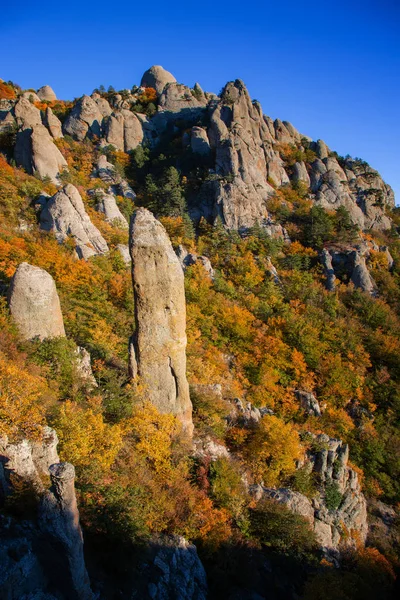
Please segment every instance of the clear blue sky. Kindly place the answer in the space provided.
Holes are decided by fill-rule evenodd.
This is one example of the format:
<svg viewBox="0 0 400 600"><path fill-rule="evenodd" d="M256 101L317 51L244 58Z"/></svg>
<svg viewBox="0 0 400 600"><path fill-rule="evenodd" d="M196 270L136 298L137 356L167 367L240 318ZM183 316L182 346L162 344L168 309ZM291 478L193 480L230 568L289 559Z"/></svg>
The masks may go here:
<svg viewBox="0 0 400 600"><path fill-rule="evenodd" d="M142 73L153 64L160 64L173 73L178 81L192 86L197 80L206 91L218 92L227 81L237 78L244 80L252 97L261 101L265 115L291 121L302 133L325 140L328 145L340 153L361 157L377 168L394 189L400 202L399 118L400 76L400 0L311 0L247 1L224 0L140 2L121 0L104 2L88 0L52 3L22 1L2 6L0 25L1 54L0 78L13 80L25 88L50 84L60 98L69 99L88 93L101 84L119 89L139 84Z"/></svg>

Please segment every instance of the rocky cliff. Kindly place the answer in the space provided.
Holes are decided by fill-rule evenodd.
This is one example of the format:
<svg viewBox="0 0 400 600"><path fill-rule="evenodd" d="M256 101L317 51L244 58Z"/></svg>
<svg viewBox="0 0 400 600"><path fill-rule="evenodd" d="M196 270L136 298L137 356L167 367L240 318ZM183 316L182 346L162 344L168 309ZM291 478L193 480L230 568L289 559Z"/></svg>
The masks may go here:
<svg viewBox="0 0 400 600"><path fill-rule="evenodd" d="M325 434L321 434L312 437L316 449L310 451L307 458L306 467L317 479L320 492L311 499L300 493L286 488L274 489L265 488L260 485L254 487L252 491L257 499L264 497L270 498L289 507L292 511L305 517L312 526L318 543L327 551L343 549L347 546L356 546L360 544L365 544L368 532L367 511L367 503L360 486L357 473L348 465L349 447L340 440L334 439Z"/></svg>
<svg viewBox="0 0 400 600"><path fill-rule="evenodd" d="M57 453L58 437L52 429L44 428L42 441L32 442L26 440L16 443L11 443L5 438L0 438L1 461L0 466L0 502L15 493L14 486L17 481L31 485L35 492L35 502L37 506L37 517L21 523L11 518L2 517L0 522L2 570L0 576L0 595L8 600L17 600L21 598L44 597L49 594L70 600L88 600L93 598L83 556L83 540L75 494L74 483L75 474L74 467L68 463L60 463ZM47 491L42 481L43 475L50 475L52 486Z"/></svg>
<svg viewBox="0 0 400 600"><path fill-rule="evenodd" d="M192 125L190 132L183 133L182 144L195 154L208 156L212 164L210 172L190 210L192 218L196 221L203 217L212 222L219 216L228 229L245 229L257 223L269 227L272 235L283 236L282 230L269 219L266 201L274 195L276 189L290 185L304 185L315 204L331 210L344 206L349 212L354 223L362 229L390 230L391 223L384 210L394 206L394 195L392 190L368 164L358 159L340 157L321 140L314 141L298 132L288 121L272 120L263 114L260 103L252 101L242 80L227 83L220 96L203 92L198 83L192 89L177 82L173 75L159 66L153 66L142 76L141 87L119 94L108 94L106 98L95 92L78 100L62 126L63 132L79 141L86 139L99 139L101 146L113 145L116 149L129 152L141 145L155 148L167 129L183 121ZM48 175L57 183L60 171L66 168L66 162L51 139L62 136L60 123L49 108L43 114L23 96L0 113L0 130L15 126L19 128L15 150L16 161L30 172L36 171L42 176ZM150 117L138 112L135 108L148 88L154 88L157 95L157 111ZM41 90L48 100L53 95L45 85Z"/></svg>

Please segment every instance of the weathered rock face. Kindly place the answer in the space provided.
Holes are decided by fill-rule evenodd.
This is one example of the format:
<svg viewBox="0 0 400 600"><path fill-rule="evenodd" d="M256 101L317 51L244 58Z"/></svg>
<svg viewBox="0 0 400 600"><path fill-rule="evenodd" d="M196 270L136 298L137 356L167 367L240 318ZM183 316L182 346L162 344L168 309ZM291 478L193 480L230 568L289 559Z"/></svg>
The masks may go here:
<svg viewBox="0 0 400 600"><path fill-rule="evenodd" d="M150 87L155 89L159 95L162 93L165 87L169 83L175 83L176 81L175 77L161 66L157 65L153 66L144 73L141 80L141 87Z"/></svg>
<svg viewBox="0 0 400 600"><path fill-rule="evenodd" d="M112 224L115 224L121 228L128 229L129 227L127 220L121 212L116 202L115 196L112 194L107 194L102 190L98 190L96 195L98 202L96 207L98 211L104 213L106 221Z"/></svg>
<svg viewBox="0 0 400 600"><path fill-rule="evenodd" d="M321 409L318 401L312 393L302 390L296 390L296 395L299 401L301 406L307 414L315 416L321 416Z"/></svg>
<svg viewBox="0 0 400 600"><path fill-rule="evenodd" d="M101 155L97 162L94 174L107 184L109 187L107 192L111 194L118 195L134 200L137 196L129 185L116 171L114 166L108 162L105 155Z"/></svg>
<svg viewBox="0 0 400 600"><path fill-rule="evenodd" d="M191 128L190 142L192 151L197 154L208 156L211 152L210 144L208 139L207 132L204 128L195 126Z"/></svg>
<svg viewBox="0 0 400 600"><path fill-rule="evenodd" d="M379 174L366 163L349 158L344 159L339 162L320 139L313 147L320 157L310 165L310 172L311 190L315 195L315 200L319 205L331 210L343 206L349 211L352 221L363 229L376 229L381 230L390 229L391 221L385 214L385 207L394 208L394 197L393 190L382 179Z"/></svg>
<svg viewBox="0 0 400 600"><path fill-rule="evenodd" d="M92 223L86 212L82 199L77 189L71 184L67 184L52 197L49 200L40 215L40 224L42 229L46 231L53 231L61 244L70 234L74 238L78 255L81 258L87 259L91 256L108 252L108 247L106 242L98 230Z"/></svg>
<svg viewBox="0 0 400 600"><path fill-rule="evenodd" d="M57 450L58 438L56 432L48 426L43 428L42 440L36 441L29 441L24 439L15 443L11 443L6 436L0 437L0 483L0 502L12 492L12 477L16 475L19 479L31 483L37 491L43 491L43 485L40 475L47 475L49 466L55 462L59 461Z"/></svg>
<svg viewBox="0 0 400 600"><path fill-rule="evenodd" d="M143 141L144 135L143 127L141 122L137 115L126 109L123 109L118 112L113 112L106 120L104 129L106 142L113 145L119 150L129 152L134 149Z"/></svg>
<svg viewBox="0 0 400 600"><path fill-rule="evenodd" d="M62 171L67 168L67 162L59 150L54 144L47 128L41 125L35 125L33 129L28 128L18 132L16 142L14 153L15 159L18 165L23 167L29 174L33 174L37 173L41 178L48 177L57 185L60 183L59 176Z"/></svg>
<svg viewBox="0 0 400 600"><path fill-rule="evenodd" d="M0 503L6 496L14 494L15 477L31 485L35 491L39 505L39 511L37 522L25 521L18 523L12 519L4 520L0 516L0 526L2 541L0 552L1 565L0 574L0 597L15 600L26 598L49 600L55 599L49 591L54 592L57 598L64 598L68 600L89 600L93 597L90 587L83 556L83 542L74 487L74 467L68 463L60 463L57 452L58 439L54 430L45 426L42 439L34 442L25 439L16 443L10 443L6 437L0 438ZM50 491L45 490L41 476L50 474L52 485Z"/></svg>
<svg viewBox="0 0 400 600"><path fill-rule="evenodd" d="M91 137L95 136L100 137L101 135L101 128L103 119L103 115L95 101L91 97L84 95L75 105L70 114L67 118L63 126L64 133L79 141L83 141L86 136Z"/></svg>
<svg viewBox="0 0 400 600"><path fill-rule="evenodd" d="M50 107L47 107L46 112L44 118L44 124L47 128L54 139L58 139L63 137L62 130L62 125L60 120L54 114Z"/></svg>
<svg viewBox="0 0 400 600"><path fill-rule="evenodd" d="M215 149L216 155L215 171L219 179L205 184L200 195L200 205L191 211L195 219L204 216L212 222L218 215L229 229L240 229L250 227L257 222L262 223L268 216L265 203L274 190L267 182L268 173L265 153L262 140L271 138L268 129L263 120L259 107L252 104L246 88L239 79L234 82L228 83L224 90L220 101L211 113L211 124L207 134L211 147Z"/></svg>
<svg viewBox="0 0 400 600"><path fill-rule="evenodd" d="M57 99L56 95L51 87L47 85L45 85L40 88L37 92L38 97L43 101L53 101L57 100Z"/></svg>
<svg viewBox="0 0 400 600"><path fill-rule="evenodd" d="M144 562L140 569L142 576L134 590L132 596L146 600L205 600L207 596L207 582L205 570L198 556L196 547L188 542L181 536L163 536L152 541L149 548Z"/></svg>
<svg viewBox="0 0 400 600"><path fill-rule="evenodd" d="M43 125L40 111L25 98L21 98L14 106L15 121L19 129L16 140L14 155L17 164L21 166L30 174L38 173L42 177L50 177L53 182L59 184L59 173L67 168L67 163L61 153L52 141L51 133L54 138L60 137L60 123L58 119L52 112L50 108L47 109Z"/></svg>
<svg viewBox="0 0 400 600"><path fill-rule="evenodd" d="M311 500L302 494L283 488L277 490L266 488L260 485L254 486L251 490L257 500L264 497L273 499L288 506L292 511L307 518L312 526L317 540L322 547L328 550L335 550L347 546L354 546L358 543L365 543L368 531L367 514L367 503L359 485L357 473L348 464L349 447L340 440L330 438L325 433L313 437L319 450L310 453L306 464L310 471L314 473L320 483L320 494ZM338 496L338 500L333 507L331 498L333 488Z"/></svg>
<svg viewBox="0 0 400 600"><path fill-rule="evenodd" d="M17 269L11 282L9 292L9 305L11 313L22 337L27 340L37 337L41 339L60 336L65 336L65 332L59 299L53 278L43 269L22 262Z"/></svg>
<svg viewBox="0 0 400 600"><path fill-rule="evenodd" d="M190 266L194 265L198 263L202 265L204 269L213 281L215 277L215 272L212 266L211 262L209 258L205 256L199 256L193 253L188 253L184 246L179 245L176 251L177 256L182 267L184 271Z"/></svg>
<svg viewBox="0 0 400 600"><path fill-rule="evenodd" d="M141 208L134 213L131 221L130 242L130 250L132 261L132 275L135 305L135 315L136 329L130 349L130 370L133 377L139 376L146 388L150 399L161 412L176 414L180 418L186 431L191 434L193 428L191 415L192 411L186 374L186 312L183 271L165 229L148 210Z"/></svg>
<svg viewBox="0 0 400 600"><path fill-rule="evenodd" d="M45 538L45 543L55 546L59 551L53 557L55 573L57 573L57 587L63 590L67 598L76 598L80 600L89 600L93 598L83 556L83 540L82 533L79 523L79 515L74 488L75 468L69 463L55 463L49 467L52 486L51 490L43 495L39 511L39 527Z"/></svg>
<svg viewBox="0 0 400 600"><path fill-rule="evenodd" d="M340 278L352 282L354 287L372 295L376 294L376 286L374 280L370 274L366 263L366 259L369 255L369 248L362 244L352 247L341 247L329 246L324 248L320 256L321 261L325 269L326 283L326 288L330 291L334 291L336 286L336 275Z"/></svg>
<svg viewBox="0 0 400 600"><path fill-rule="evenodd" d="M326 290L333 292L336 288L336 278L332 263L332 257L328 250L324 248L321 253L320 258L321 262L324 267L325 271L326 283Z"/></svg>

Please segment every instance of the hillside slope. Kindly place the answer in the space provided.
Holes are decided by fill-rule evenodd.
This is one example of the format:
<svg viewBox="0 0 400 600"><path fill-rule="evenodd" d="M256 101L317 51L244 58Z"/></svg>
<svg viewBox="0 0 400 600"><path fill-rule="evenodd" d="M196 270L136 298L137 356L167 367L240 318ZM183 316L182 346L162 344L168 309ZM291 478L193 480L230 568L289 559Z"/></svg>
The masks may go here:
<svg viewBox="0 0 400 600"><path fill-rule="evenodd" d="M0 518L4 565L0 587L6 598L132 598L252 598L317 599L394 597L399 561L400 440L399 427L400 369L400 218L390 186L364 160L336 155L324 142L301 135L289 122L268 119L240 81L229 82L218 96L180 84L161 67L151 67L133 90L98 90L73 102L58 100L50 86L24 91L11 82L0 82ZM86 544L83 555L79 518Z"/></svg>

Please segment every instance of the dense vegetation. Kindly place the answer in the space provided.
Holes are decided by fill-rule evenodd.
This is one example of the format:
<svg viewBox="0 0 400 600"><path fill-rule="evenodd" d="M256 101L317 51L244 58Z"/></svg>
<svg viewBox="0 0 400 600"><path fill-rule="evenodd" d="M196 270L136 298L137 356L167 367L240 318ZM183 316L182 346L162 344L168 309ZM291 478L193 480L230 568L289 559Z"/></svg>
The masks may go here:
<svg viewBox="0 0 400 600"><path fill-rule="evenodd" d="M91 546L111 545L120 561L128 543L139 544L157 533L176 533L196 542L209 572L212 596L218 598L228 586L249 585L265 555L280 573L291 569L292 584L305 600L389 597L399 558L394 549L385 550L384 540L376 540L377 548L349 551L339 571L322 560L306 520L271 502L255 505L243 483L243 477L272 486L289 486L311 497L316 483L295 467L308 448L306 432L325 432L350 444L350 460L362 477L364 493L392 504L400 502L400 241L396 233L361 233L352 225L345 208L331 213L314 206L300 185L277 190L267 209L287 228L293 243L272 239L258 226L242 236L202 221L194 227L187 213L201 182L210 177L207 161L197 163L179 144L185 123L179 131L171 132L155 151L140 147L129 155L108 148L101 150L92 142L77 143L67 137L57 143L70 168L64 178L78 187L90 217L110 245L110 254L87 261L75 260L72 243L58 244L52 235L38 230L36 208L40 192L55 193L55 185L28 175L11 164L7 140L2 140L0 163L0 431L11 438L39 436L39 426L46 421L58 431L60 456L76 465L81 518ZM140 390L132 388L127 376L127 345L134 326L131 277L115 246L127 242L127 233L107 223L85 191L105 184L90 176L98 153L104 151L137 191L137 204L148 206L167 228L174 245L184 244L187 249L209 257L217 275L213 282L199 263L186 270L188 380L192 385L218 383L224 388L223 400L193 388L194 419L198 436L226 444L235 460L220 459L214 463L190 457L173 416L159 414ZM22 342L9 316L5 298L12 274L23 260L44 268L54 277L60 297L68 339ZM326 242L348 243L360 238L388 246L396 264L389 274L385 253L373 250L369 266L380 291L376 299L342 281L334 294L326 292L318 252ZM234 397L274 410L274 416L251 429L227 423ZM71 340L89 350L98 387L91 390L74 366ZM299 407L295 389L313 391L325 409L321 418L306 415ZM129 217L134 203L118 197L121 210ZM12 97L16 86L1 83L2 98ZM149 94L140 101L153 111L155 97ZM271 276L271 261L279 272L280 284ZM338 496L332 488L328 499L334 509ZM58 102L59 116L69 107ZM242 567L250 555L249 573ZM293 157L286 148L284 155L290 163Z"/></svg>

